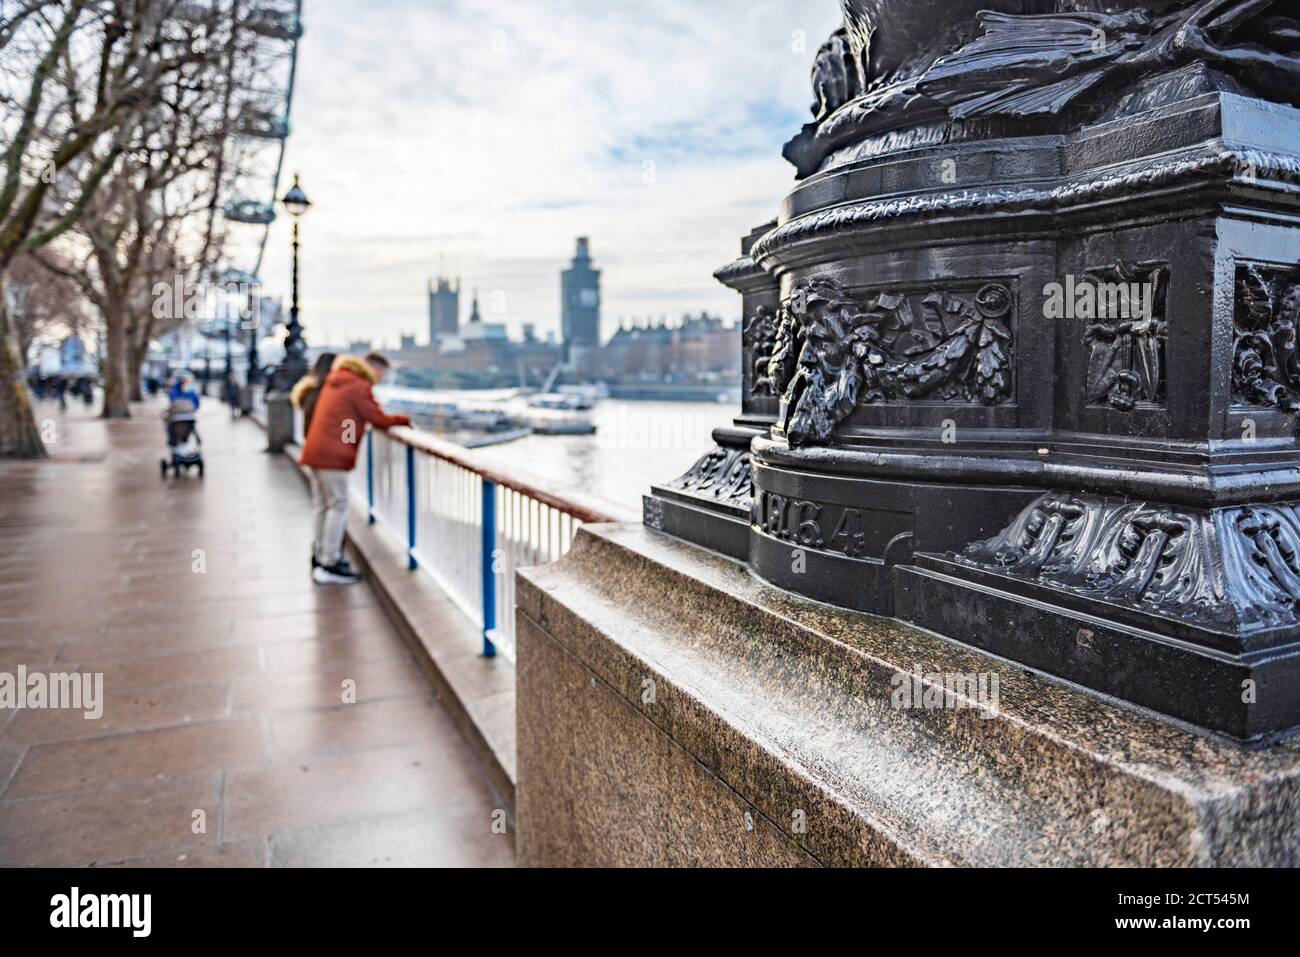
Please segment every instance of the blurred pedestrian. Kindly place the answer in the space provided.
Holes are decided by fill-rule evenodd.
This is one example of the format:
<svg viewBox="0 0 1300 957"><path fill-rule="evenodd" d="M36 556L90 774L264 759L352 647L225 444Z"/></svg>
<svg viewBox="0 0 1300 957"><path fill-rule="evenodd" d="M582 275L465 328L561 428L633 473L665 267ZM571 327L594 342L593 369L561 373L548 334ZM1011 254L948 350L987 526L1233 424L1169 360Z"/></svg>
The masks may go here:
<svg viewBox="0 0 1300 957"><path fill-rule="evenodd" d="M303 413L303 436L308 434L313 414L323 386L333 367L337 355L332 352L325 352L318 356L311 371L300 379L294 386L291 393L291 403Z"/></svg>
<svg viewBox="0 0 1300 957"><path fill-rule="evenodd" d="M230 408L233 415L237 415L240 407L240 387L233 371L226 374L223 381L223 400Z"/></svg>

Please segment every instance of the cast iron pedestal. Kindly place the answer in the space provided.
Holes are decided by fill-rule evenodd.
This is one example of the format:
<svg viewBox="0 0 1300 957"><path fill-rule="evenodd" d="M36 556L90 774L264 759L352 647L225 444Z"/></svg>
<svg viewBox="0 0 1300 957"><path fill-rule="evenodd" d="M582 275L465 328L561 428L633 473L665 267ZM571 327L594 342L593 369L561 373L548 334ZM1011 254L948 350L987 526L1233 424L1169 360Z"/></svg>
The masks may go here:
<svg viewBox="0 0 1300 957"><path fill-rule="evenodd" d="M646 497L645 524L742 560L766 582L833 605L909 621L942 635L1247 744L1264 744L1300 724L1300 359L1295 348L1300 306L1300 110L1300 26L1268 2L1108 4L1122 13L1079 12L1088 4L1012 3L985 14L932 3L935 24L911 59L890 64L884 51L915 23L882 0L845 0L847 26L821 49L814 73L819 115L786 149L802 175L773 222L745 237L741 258L717 275L744 296L745 414L692 471Z"/></svg>

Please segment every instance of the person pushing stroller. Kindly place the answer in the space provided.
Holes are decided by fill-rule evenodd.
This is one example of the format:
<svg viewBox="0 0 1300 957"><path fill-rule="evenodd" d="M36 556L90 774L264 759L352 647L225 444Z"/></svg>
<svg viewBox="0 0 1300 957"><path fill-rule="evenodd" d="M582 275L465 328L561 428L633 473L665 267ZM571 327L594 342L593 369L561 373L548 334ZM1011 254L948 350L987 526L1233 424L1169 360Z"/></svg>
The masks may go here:
<svg viewBox="0 0 1300 957"><path fill-rule="evenodd" d="M163 415L170 457L160 460L160 475L165 478L169 467L178 479L183 468L187 474L191 467L197 467L199 478L204 476L204 464L197 427L198 394L190 385L188 375L182 374L169 391L169 404Z"/></svg>
<svg viewBox="0 0 1300 957"><path fill-rule="evenodd" d="M191 411L197 412L200 405L200 395L194 387L192 375L186 371L182 371L177 375L168 392L168 399L172 403L182 399L190 401L192 407Z"/></svg>

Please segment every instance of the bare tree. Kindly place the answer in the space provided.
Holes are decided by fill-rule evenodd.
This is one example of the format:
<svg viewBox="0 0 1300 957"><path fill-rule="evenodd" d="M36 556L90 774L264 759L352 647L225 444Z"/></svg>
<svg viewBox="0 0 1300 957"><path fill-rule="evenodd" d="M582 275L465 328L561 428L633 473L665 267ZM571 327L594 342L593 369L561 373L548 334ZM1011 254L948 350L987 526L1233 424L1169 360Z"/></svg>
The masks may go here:
<svg viewBox="0 0 1300 957"><path fill-rule="evenodd" d="M175 323L185 317L170 310L170 303L185 298L205 254L200 216L207 208L208 187L205 174L220 146L220 122L213 123L211 90L199 70L179 72L123 151L118 163L63 246L82 250L70 266L60 266L38 252L37 256L53 271L78 284L101 316L105 337L103 417L129 417L129 399L139 399L140 370L150 339L163 330L158 321ZM160 299L167 309L155 310L152 291L161 282L168 290Z"/></svg>
<svg viewBox="0 0 1300 957"><path fill-rule="evenodd" d="M132 401L142 400L141 388L142 370L151 344L156 337L178 329L185 320L184 310L159 309L157 289L172 289L178 279L198 270L198 264L187 262L173 236L164 234L158 236L140 267L138 279L128 304L127 351L127 373Z"/></svg>
<svg viewBox="0 0 1300 957"><path fill-rule="evenodd" d="M0 0L0 231L0 453L40 457L44 452L21 371L6 295L10 265L19 253L34 253L81 222L101 185L116 171L128 150L138 148L149 117L156 115L166 89L191 66L211 62L200 25L215 9L197 0ZM126 354L119 340L114 354Z"/></svg>
<svg viewBox="0 0 1300 957"><path fill-rule="evenodd" d="M78 284L47 269L30 255L18 255L10 266L10 287L14 306L10 318L13 328L19 362L25 366L33 360L32 348L40 338L61 338L81 332L87 327L85 302ZM71 264L56 260L65 268Z"/></svg>

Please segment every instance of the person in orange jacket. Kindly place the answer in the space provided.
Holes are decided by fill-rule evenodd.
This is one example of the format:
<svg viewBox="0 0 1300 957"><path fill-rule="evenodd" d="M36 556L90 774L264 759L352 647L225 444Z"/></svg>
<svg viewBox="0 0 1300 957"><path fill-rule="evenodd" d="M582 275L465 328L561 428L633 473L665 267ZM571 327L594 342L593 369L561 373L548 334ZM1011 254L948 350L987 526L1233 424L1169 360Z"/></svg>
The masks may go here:
<svg viewBox="0 0 1300 957"><path fill-rule="evenodd" d="M367 424L381 430L410 424L409 416L387 416L373 396L372 387L382 379L389 367L387 359L379 353L370 353L362 360L352 356L339 356L320 390L299 462L310 469L314 509L313 580L320 584L357 582L361 578L344 559L343 548L348 512L348 474L355 466L361 441Z"/></svg>

